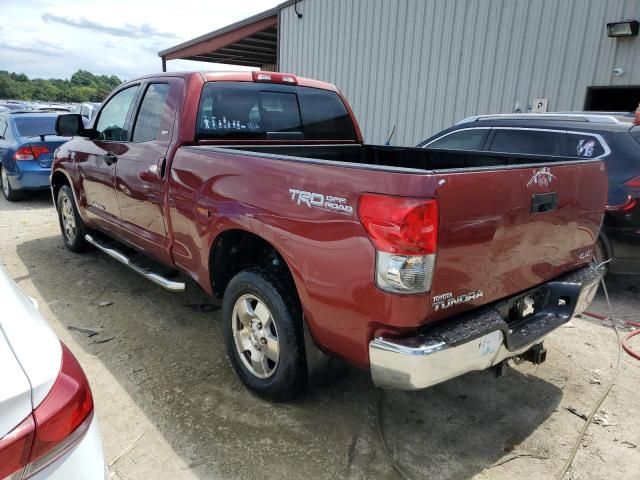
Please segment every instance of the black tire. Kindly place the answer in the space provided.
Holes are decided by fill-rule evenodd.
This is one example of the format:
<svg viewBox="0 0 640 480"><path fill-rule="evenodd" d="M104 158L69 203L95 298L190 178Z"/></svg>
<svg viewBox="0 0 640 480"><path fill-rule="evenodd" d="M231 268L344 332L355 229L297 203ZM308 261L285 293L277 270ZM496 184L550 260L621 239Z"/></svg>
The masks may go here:
<svg viewBox="0 0 640 480"><path fill-rule="evenodd" d="M59 222L64 242L66 247L73 252L78 253L86 251L90 245L85 239L86 229L77 209L72 191L68 185L64 185L59 190L56 201ZM71 227L69 219L73 220L73 227ZM64 217L69 214L68 219Z"/></svg>
<svg viewBox="0 0 640 480"><path fill-rule="evenodd" d="M229 360L237 375L243 383L261 397L274 401L285 401L291 399L304 390L307 384L307 374L301 311L295 289L282 281L276 273L260 267L241 271L232 278L225 291L222 311L224 340ZM279 354L278 360L269 378L260 378L250 370L241 357L243 354L247 364L252 360L248 350L241 354L236 344L236 337L234 333L234 322L238 322L234 314L235 303L242 302L241 298L253 297L266 305L271 321L276 325ZM258 321L256 316L252 321Z"/></svg>
<svg viewBox="0 0 640 480"><path fill-rule="evenodd" d="M0 188L2 191L5 198L9 201L13 202L24 198L24 195L22 191L13 189L8 181L4 168L0 163Z"/></svg>

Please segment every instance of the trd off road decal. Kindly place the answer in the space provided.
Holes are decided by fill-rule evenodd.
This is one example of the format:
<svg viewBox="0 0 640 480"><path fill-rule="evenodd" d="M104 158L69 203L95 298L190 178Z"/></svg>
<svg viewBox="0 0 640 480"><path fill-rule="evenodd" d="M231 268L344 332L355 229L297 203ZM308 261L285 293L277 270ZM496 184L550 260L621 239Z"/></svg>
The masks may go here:
<svg viewBox="0 0 640 480"><path fill-rule="evenodd" d="M443 310L464 303L483 297L483 292L479 290L460 295L456 297L450 292L434 296L432 299L432 305L435 311Z"/></svg>
<svg viewBox="0 0 640 480"><path fill-rule="evenodd" d="M353 207L347 204L346 198L312 192L289 188L290 199L298 205L305 205L310 208L315 208L347 215L353 215Z"/></svg>

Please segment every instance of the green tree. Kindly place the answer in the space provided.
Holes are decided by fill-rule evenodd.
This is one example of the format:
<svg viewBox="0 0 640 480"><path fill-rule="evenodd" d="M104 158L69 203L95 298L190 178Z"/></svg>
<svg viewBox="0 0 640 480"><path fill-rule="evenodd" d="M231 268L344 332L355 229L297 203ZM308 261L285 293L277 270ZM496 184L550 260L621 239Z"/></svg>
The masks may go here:
<svg viewBox="0 0 640 480"><path fill-rule="evenodd" d="M85 102L90 101L101 102L115 88L123 82L116 76L97 75L85 70L79 70L72 75L70 79L29 79L25 74L5 71L0 70L0 98L9 99L69 102Z"/></svg>

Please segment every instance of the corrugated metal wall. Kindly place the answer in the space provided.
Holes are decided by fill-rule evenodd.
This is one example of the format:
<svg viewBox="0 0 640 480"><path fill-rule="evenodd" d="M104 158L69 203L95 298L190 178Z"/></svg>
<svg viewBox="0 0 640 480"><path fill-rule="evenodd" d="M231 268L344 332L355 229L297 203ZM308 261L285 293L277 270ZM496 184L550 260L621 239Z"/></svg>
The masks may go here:
<svg viewBox="0 0 640 480"><path fill-rule="evenodd" d="M640 85L640 38L618 39L607 38L605 23L626 18L640 19L640 0L302 0L297 5L304 18L298 19L291 5L280 12L279 70L335 83L347 96L361 124L367 142L383 143L395 123L397 129L392 144L412 145L468 115L513 112L517 102L524 111L534 98L549 98L549 111L583 109L587 86L618 85ZM622 67L626 73L619 77L611 75L614 67Z"/></svg>

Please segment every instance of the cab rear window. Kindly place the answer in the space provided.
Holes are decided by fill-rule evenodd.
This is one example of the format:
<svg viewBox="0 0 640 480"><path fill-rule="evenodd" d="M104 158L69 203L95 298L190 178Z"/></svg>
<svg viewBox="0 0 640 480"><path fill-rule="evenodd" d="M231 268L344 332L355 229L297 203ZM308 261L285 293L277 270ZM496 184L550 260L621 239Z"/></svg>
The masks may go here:
<svg viewBox="0 0 640 480"><path fill-rule="evenodd" d="M201 97L197 120L196 131L198 139L241 140L287 139L294 140L356 140L356 133L351 119L341 98L334 92L306 87L270 84L260 84L244 82L209 82L204 85Z"/></svg>

